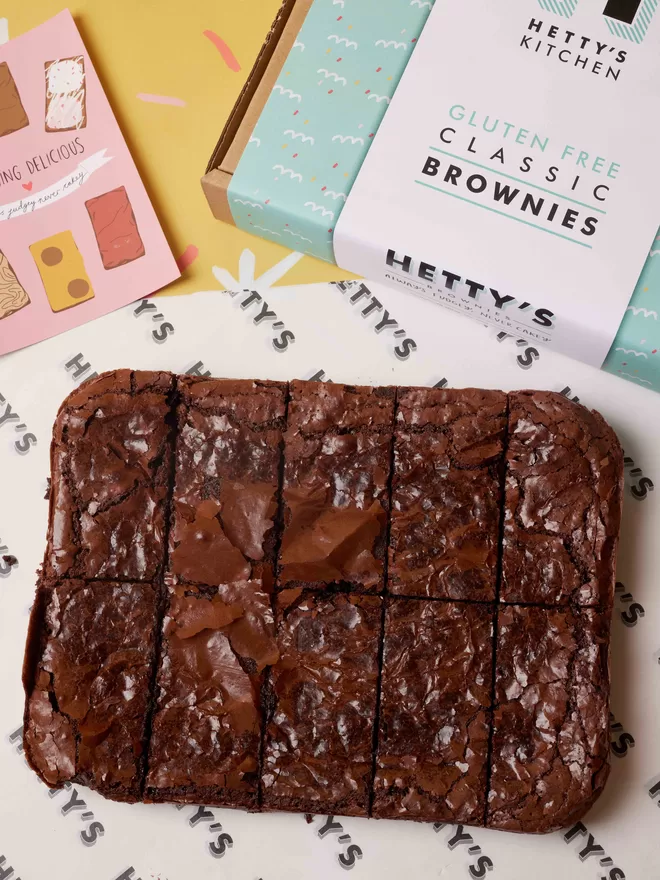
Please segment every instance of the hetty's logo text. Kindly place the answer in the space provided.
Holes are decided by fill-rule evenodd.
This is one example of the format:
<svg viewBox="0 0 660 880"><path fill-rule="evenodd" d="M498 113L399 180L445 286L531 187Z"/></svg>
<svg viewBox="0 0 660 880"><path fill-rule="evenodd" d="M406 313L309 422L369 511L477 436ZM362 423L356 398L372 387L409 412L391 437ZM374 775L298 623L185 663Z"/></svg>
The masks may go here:
<svg viewBox="0 0 660 880"><path fill-rule="evenodd" d="M600 880L626 880L626 874L621 868L614 864L614 859L608 855L602 845L600 845L582 822L578 822L564 834L564 840L566 844L571 844L578 838L580 848L577 854L582 863L594 858L601 868L605 869L606 873L601 874Z"/></svg>
<svg viewBox="0 0 660 880"><path fill-rule="evenodd" d="M465 278L430 262L423 261L416 263L411 256L388 248L384 259L391 272L386 279L396 281L411 289L432 291L435 298L460 311L461 301L482 308L484 318L497 325L503 324L505 313L513 330L527 337L546 343L551 339L548 333L554 326L554 312L544 308L536 308L528 301L520 302L515 298L477 281ZM503 316L495 321L493 315Z"/></svg>
<svg viewBox="0 0 660 880"><path fill-rule="evenodd" d="M567 28L563 28L532 17L520 42L520 47L532 53L558 61L577 70L616 81L619 79L623 65L628 57L627 51L595 38L579 34Z"/></svg>
<svg viewBox="0 0 660 880"><path fill-rule="evenodd" d="M7 860L4 855L0 855L0 880L20 880L20 877L17 877L15 873L15 869L10 865L7 864Z"/></svg>
<svg viewBox="0 0 660 880"><path fill-rule="evenodd" d="M208 850L211 856L215 858L222 858L226 853L228 848L233 848L233 838L227 833L223 831L223 827L221 823L215 821L215 816L213 812L202 806L198 806L194 814L188 817L188 825L192 828L196 828L201 822L201 827L206 827L213 837L207 843ZM181 805L176 807L177 811L185 808Z"/></svg>
<svg viewBox="0 0 660 880"><path fill-rule="evenodd" d="M323 840L330 835L337 835L337 840L343 849L337 854L337 859L342 868L346 870L351 870L356 866L357 862L363 858L363 851L358 845L352 842L351 835L344 832L343 826L335 820L334 816L330 815L325 818L322 826L317 829L317 834L319 838ZM312 821L307 816L306 821Z"/></svg>
<svg viewBox="0 0 660 880"><path fill-rule="evenodd" d="M446 843L449 850L453 851L460 847L465 847L467 854L471 861L467 868L471 880L483 880L495 867L492 859L483 853L480 845L476 844L472 835L466 832L464 826L460 824L449 828L449 835ZM445 823L434 823L433 828L436 833L447 827Z"/></svg>

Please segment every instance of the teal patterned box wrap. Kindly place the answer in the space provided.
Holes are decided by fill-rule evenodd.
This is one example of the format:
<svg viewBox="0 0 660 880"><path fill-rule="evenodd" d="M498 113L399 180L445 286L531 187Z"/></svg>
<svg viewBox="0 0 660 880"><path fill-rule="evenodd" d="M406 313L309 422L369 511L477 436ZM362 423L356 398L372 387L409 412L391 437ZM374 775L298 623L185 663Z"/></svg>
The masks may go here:
<svg viewBox="0 0 660 880"><path fill-rule="evenodd" d="M603 366L604 370L660 392L660 230L643 270L613 345Z"/></svg>
<svg viewBox="0 0 660 880"><path fill-rule="evenodd" d="M315 0L234 174L227 195L236 227L334 264L333 232L340 214L431 11L434 0ZM603 369L646 387L660 392L660 239L648 259Z"/></svg>
<svg viewBox="0 0 660 880"><path fill-rule="evenodd" d="M429 0L315 0L232 179L227 197L237 227L334 264L333 229L433 6Z"/></svg>

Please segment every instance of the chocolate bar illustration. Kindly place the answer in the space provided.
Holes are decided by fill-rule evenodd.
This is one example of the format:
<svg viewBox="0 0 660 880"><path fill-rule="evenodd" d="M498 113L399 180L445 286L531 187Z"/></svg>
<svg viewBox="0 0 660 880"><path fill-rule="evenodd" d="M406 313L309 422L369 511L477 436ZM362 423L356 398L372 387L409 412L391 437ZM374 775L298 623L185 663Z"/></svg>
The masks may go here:
<svg viewBox="0 0 660 880"><path fill-rule="evenodd" d="M94 293L80 253L70 231L64 231L31 245L30 250L41 276L52 311L57 312L73 307L94 297Z"/></svg>
<svg viewBox="0 0 660 880"><path fill-rule="evenodd" d="M19 281L6 256L0 251L0 320L13 314L31 303L27 293Z"/></svg>
<svg viewBox="0 0 660 880"><path fill-rule="evenodd" d="M16 84L7 63L3 61L0 65L0 137L7 135L29 126L29 120L20 98Z"/></svg>
<svg viewBox="0 0 660 880"><path fill-rule="evenodd" d="M83 55L46 62L45 67L46 93L46 105L45 128L47 132L59 132L83 129L87 125L85 72Z"/></svg>
<svg viewBox="0 0 660 880"><path fill-rule="evenodd" d="M131 262L145 255L145 248L139 233L134 213L126 190L123 186L89 200L85 204L87 208L97 241L104 268L109 270Z"/></svg>

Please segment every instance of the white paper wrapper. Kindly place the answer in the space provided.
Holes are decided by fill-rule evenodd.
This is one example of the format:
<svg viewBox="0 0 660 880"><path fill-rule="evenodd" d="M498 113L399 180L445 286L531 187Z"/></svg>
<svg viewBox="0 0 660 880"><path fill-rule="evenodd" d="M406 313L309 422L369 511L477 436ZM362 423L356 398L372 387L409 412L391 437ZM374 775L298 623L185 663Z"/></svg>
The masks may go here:
<svg viewBox="0 0 660 880"><path fill-rule="evenodd" d="M660 403L646 391L556 354L535 351L511 338L499 341L496 332L408 295L373 285L282 287L258 286L257 294L228 292L211 276L207 292L137 304L0 360L0 876L0 880L161 880L301 880L341 878L349 870L357 878L501 878L505 880L653 880L660 877L660 591L656 582L660 548L660 494L652 485L660 479ZM317 377L354 383L471 386L510 389L532 387L566 392L603 413L619 433L627 455L626 500L612 638L613 772L605 792L582 826L538 838L453 826L317 817L309 824L302 815L249 815L233 810L114 804L81 787L52 794L27 767L21 752L22 689L20 675L29 609L45 544L50 433L61 400L90 373L120 367L187 371L196 366L214 376L285 379ZM17 557L17 566L2 560L3 555Z"/></svg>

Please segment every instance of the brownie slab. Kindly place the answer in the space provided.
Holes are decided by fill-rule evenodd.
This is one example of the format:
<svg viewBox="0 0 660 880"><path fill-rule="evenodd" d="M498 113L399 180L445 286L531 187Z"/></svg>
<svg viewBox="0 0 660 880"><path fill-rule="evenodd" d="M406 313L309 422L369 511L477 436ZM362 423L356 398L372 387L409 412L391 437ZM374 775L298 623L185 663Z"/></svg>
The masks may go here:
<svg viewBox="0 0 660 880"><path fill-rule="evenodd" d="M583 816L604 787L609 771L609 678L608 659L610 615L593 609L572 610L509 606L499 611L492 761L487 823L489 827L512 831L549 832L571 824Z"/></svg>
<svg viewBox="0 0 660 880"><path fill-rule="evenodd" d="M51 448L51 468L52 480L48 542L44 568L47 576L154 581L162 570L165 552L166 507L171 456L170 397L174 387L174 377L167 373L119 370L86 382L65 400L57 416Z"/></svg>
<svg viewBox="0 0 660 880"><path fill-rule="evenodd" d="M24 671L26 756L48 786L89 785L113 800L192 804L454 823L533 833L550 832L582 817L604 788L609 769L609 635L624 463L617 439L601 417L553 393L391 388L178 377L168 373L117 370L84 383L63 402L54 428L48 544L30 624Z"/></svg>
<svg viewBox="0 0 660 880"><path fill-rule="evenodd" d="M615 434L601 416L555 393L530 391L509 394L510 403L501 599L506 602L541 603L551 604L573 602L581 606L610 605L613 599L617 542L621 516L623 481L623 454Z"/></svg>
<svg viewBox="0 0 660 880"><path fill-rule="evenodd" d="M153 721L146 787L146 800L204 803L252 808L257 806L259 753L262 722L260 703L264 670L278 659L270 597L262 591L258 583L243 582L213 589L178 586L170 588L157 681L157 706Z"/></svg>
<svg viewBox="0 0 660 880"><path fill-rule="evenodd" d="M406 818L424 821L483 824L486 804L486 784L493 660L493 607L408 599L389 600L386 613L378 745L372 816L379 818Z"/></svg>
<svg viewBox="0 0 660 880"><path fill-rule="evenodd" d="M300 588L282 591L278 596L278 622L277 639L280 657L271 674L262 776L263 806L267 809L360 816L368 816L372 767L373 728L376 708L378 672L378 653L383 601L377 597L345 594L337 592L303 592Z"/></svg>
<svg viewBox="0 0 660 880"><path fill-rule="evenodd" d="M262 579L271 586L274 580L275 542L274 522L278 505L278 492L287 385L283 384L234 380L202 380L186 377L179 380L180 404L178 414L178 433L169 568L169 578L175 582L214 586L220 584Z"/></svg>
<svg viewBox="0 0 660 880"><path fill-rule="evenodd" d="M506 425L507 396L503 393L477 390L399 389L395 438L395 467L393 475L388 588L393 594L484 601L494 601L496 592L503 456Z"/></svg>
<svg viewBox="0 0 660 880"><path fill-rule="evenodd" d="M69 781L86 785L116 800L133 801L138 800L143 769L150 673L154 660L157 593L153 585L70 580L40 584L33 612L24 672L24 683L27 697L24 724L25 754L31 766L49 787L58 787Z"/></svg>
<svg viewBox="0 0 660 880"><path fill-rule="evenodd" d="M388 486L390 473L395 389L344 386L311 382L292 382L285 448L283 495L284 509L284 528L279 564L279 587L322 588L332 584L342 585L355 591L376 592L383 590L387 519L389 507Z"/></svg>

